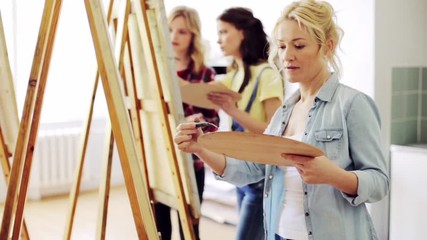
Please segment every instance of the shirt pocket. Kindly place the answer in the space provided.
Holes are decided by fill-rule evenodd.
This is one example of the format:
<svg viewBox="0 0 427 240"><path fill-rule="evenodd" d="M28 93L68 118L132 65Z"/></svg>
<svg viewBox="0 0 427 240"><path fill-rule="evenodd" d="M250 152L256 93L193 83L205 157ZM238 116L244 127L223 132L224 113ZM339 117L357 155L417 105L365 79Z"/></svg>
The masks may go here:
<svg viewBox="0 0 427 240"><path fill-rule="evenodd" d="M332 160L333 159L337 159L341 151L342 145L342 140L343 130L341 129L320 129L315 132L315 138L319 147L324 150L325 153L328 158Z"/></svg>

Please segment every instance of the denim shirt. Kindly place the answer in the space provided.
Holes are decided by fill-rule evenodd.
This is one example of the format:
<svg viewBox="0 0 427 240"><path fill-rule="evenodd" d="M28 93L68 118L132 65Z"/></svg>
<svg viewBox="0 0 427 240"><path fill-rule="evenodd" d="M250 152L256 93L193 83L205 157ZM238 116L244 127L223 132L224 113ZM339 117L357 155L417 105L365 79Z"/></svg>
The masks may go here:
<svg viewBox="0 0 427 240"><path fill-rule="evenodd" d="M315 103L309 111L305 132L302 141L320 148L330 160L345 170L354 172L358 178L357 196L350 196L327 184L307 184L303 183L305 220L309 239L322 240L353 240L363 240L378 239L372 221L365 204L379 201L389 193L389 178L384 155L381 148L380 119L378 110L373 100L368 96L356 90L339 83L337 76L333 73L326 83L320 89L315 99ZM284 195L284 173L277 166L252 163L226 157L226 167L222 176L217 176L218 179L224 180L239 186L265 179L264 200L264 224L267 240L274 240ZM282 136L287 125L294 106L300 98L300 94L298 90L277 110L264 134Z"/></svg>

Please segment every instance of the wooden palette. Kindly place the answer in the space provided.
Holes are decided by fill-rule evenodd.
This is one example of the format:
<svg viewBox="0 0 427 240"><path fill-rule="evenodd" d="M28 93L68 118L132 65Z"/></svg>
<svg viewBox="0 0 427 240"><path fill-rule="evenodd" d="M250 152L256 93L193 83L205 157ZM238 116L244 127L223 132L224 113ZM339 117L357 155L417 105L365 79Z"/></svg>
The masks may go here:
<svg viewBox="0 0 427 240"><path fill-rule="evenodd" d="M285 166L289 166L293 164L289 161L287 161L281 157L282 153L301 155L314 157L324 155L322 150L314 146L298 141L282 137L269 135L244 132L214 132L212 133L207 133L199 137L198 142L211 151L235 158L256 163Z"/></svg>

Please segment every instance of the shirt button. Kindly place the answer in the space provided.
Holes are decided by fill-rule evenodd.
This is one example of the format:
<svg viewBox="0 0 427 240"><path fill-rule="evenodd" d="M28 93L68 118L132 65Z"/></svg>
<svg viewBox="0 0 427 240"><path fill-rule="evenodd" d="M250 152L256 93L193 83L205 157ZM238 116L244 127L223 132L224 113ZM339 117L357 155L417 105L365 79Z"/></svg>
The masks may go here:
<svg viewBox="0 0 427 240"><path fill-rule="evenodd" d="M307 135L309 133L305 132L304 134Z"/></svg>
<svg viewBox="0 0 427 240"><path fill-rule="evenodd" d="M306 211L305 216L309 216L309 213L307 212Z"/></svg>
<svg viewBox="0 0 427 240"><path fill-rule="evenodd" d="M270 180L274 178L272 177L274 176L270 175L268 177Z"/></svg>
<svg viewBox="0 0 427 240"><path fill-rule="evenodd" d="M305 190L304 194L307 195L307 192Z"/></svg>
<svg viewBox="0 0 427 240"><path fill-rule="evenodd" d="M267 198L268 196L268 194L266 192L264 195L264 198Z"/></svg>
<svg viewBox="0 0 427 240"><path fill-rule="evenodd" d="M312 232L311 231L307 234L312 235Z"/></svg>

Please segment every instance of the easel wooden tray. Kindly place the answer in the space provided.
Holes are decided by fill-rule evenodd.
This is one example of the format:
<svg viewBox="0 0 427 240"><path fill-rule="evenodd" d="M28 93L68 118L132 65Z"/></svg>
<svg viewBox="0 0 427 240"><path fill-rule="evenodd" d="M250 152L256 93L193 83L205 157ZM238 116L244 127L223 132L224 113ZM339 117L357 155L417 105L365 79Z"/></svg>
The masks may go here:
<svg viewBox="0 0 427 240"><path fill-rule="evenodd" d="M230 95L237 101L241 99L240 94L229 89L222 84L195 83L180 85L182 101L186 103L191 105L209 109L218 109L218 106L212 103L207 97L208 93L213 92L219 92L226 93Z"/></svg>
<svg viewBox="0 0 427 240"><path fill-rule="evenodd" d="M269 135L244 132L215 132L213 133L207 133L199 137L198 142L211 151L235 158L256 163L276 165L287 166L293 165L292 163L282 158L280 154L284 153L315 157L318 156L324 155L322 150L314 146L298 141L282 137Z"/></svg>

